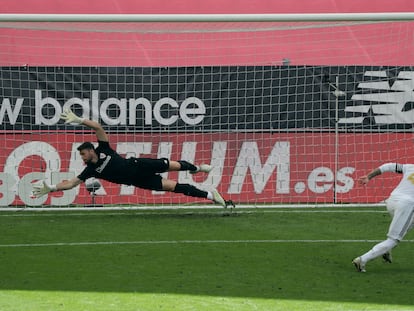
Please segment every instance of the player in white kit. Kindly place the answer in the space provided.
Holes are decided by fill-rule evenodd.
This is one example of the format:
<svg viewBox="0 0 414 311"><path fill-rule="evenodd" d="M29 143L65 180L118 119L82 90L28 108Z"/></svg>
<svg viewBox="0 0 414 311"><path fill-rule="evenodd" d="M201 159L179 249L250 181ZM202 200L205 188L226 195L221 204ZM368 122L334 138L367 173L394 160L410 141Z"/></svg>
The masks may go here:
<svg viewBox="0 0 414 311"><path fill-rule="evenodd" d="M387 262L392 263L391 250L396 246L413 227L414 213L414 164L409 164L387 163L371 171L368 175L360 177L357 182L361 185L366 185L369 180L385 172L391 172L403 174L401 181L391 194L387 201L387 209L392 219L387 235L387 239L377 244L370 250L366 253L356 258L352 261L358 272L366 272L365 267L368 262L380 256Z"/></svg>

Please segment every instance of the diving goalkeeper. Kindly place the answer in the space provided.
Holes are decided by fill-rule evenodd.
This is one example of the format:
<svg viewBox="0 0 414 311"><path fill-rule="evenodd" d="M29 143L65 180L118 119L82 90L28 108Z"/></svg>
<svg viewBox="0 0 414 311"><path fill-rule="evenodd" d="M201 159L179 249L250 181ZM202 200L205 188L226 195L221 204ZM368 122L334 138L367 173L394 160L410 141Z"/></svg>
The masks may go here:
<svg viewBox="0 0 414 311"><path fill-rule="evenodd" d="M86 126L94 130L96 134L98 142L97 149L91 142L84 142L77 148L83 161L86 165L85 169L76 177L69 180L63 181L55 185L51 185L44 181L41 185L34 185L32 193L36 197L40 197L50 192L72 189L83 182L90 177L94 177L102 179L118 184L132 185L143 189L181 193L188 196L208 199L226 208L226 202L217 190L209 191L204 191L199 189L192 185L179 183L173 180L163 178L160 173L171 171L188 171L192 174L200 172L209 173L212 168L210 165L204 164L197 166L186 161L173 161L166 158L155 159L149 158L136 158L132 157L127 159L121 156L114 150L110 147L108 136L101 125L97 122L76 116L69 108L61 114L61 119L65 120L65 123L72 123Z"/></svg>

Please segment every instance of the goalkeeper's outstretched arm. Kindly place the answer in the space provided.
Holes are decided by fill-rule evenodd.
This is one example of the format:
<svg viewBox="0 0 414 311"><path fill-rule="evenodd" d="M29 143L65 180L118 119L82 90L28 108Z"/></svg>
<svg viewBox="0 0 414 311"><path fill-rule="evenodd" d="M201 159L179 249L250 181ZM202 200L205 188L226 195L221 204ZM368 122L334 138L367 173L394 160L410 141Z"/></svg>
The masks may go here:
<svg viewBox="0 0 414 311"><path fill-rule="evenodd" d="M95 130L96 135L98 140L101 141L108 142L109 140L108 136L102 127L98 122L87 119L84 119L82 123L84 125L94 130Z"/></svg>
<svg viewBox="0 0 414 311"><path fill-rule="evenodd" d="M66 109L61 115L61 119L65 120L65 123L69 123L80 124L84 125L94 130L95 130L96 135L98 140L108 142L109 140L107 135L103 128L98 122L76 116L70 109Z"/></svg>
<svg viewBox="0 0 414 311"><path fill-rule="evenodd" d="M65 120L65 123L71 123L75 124L84 125L94 130L99 141L109 142L108 137L102 126L98 122L77 116L70 109L66 109L61 115L61 119ZM41 184L34 185L32 193L34 197L40 197L49 193L52 192L72 189L84 181L77 177L71 178L73 179L63 181L55 185L49 184L44 180Z"/></svg>
<svg viewBox="0 0 414 311"><path fill-rule="evenodd" d="M71 189L83 182L82 180L77 177L74 177L74 178L67 180L61 182L55 185L49 184L45 181L44 180L41 184L35 185L34 184L33 189L32 193L34 197L40 197L49 193L50 192L52 192Z"/></svg>

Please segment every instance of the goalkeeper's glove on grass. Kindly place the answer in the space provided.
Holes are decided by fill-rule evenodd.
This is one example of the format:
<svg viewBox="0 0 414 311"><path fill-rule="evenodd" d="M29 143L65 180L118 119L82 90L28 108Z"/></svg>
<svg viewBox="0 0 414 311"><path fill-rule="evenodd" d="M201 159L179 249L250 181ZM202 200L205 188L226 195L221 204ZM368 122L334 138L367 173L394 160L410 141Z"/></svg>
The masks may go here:
<svg viewBox="0 0 414 311"><path fill-rule="evenodd" d="M64 112L61 113L60 118L66 121L65 122L65 123L69 123L82 124L85 119L86 118L83 118L79 117L72 112L68 107Z"/></svg>
<svg viewBox="0 0 414 311"><path fill-rule="evenodd" d="M49 184L45 181L43 181L42 184L38 184L33 186L32 195L37 198L42 197L42 196L47 194L50 192L58 191L56 185L51 185Z"/></svg>

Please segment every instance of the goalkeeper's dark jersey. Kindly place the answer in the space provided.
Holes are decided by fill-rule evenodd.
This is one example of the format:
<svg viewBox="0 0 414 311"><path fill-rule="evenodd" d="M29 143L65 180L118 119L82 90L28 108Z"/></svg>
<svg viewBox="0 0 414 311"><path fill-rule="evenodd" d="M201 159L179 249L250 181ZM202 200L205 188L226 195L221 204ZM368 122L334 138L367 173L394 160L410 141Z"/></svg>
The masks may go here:
<svg viewBox="0 0 414 311"><path fill-rule="evenodd" d="M114 183L132 185L137 178L136 165L134 165L134 158L126 159L122 157L115 151L111 148L108 142L98 141L98 147L95 149L98 157L98 161L96 164L88 163L86 167L78 176L78 178L84 181L90 177L94 177L106 180Z"/></svg>

